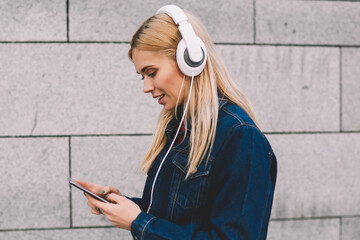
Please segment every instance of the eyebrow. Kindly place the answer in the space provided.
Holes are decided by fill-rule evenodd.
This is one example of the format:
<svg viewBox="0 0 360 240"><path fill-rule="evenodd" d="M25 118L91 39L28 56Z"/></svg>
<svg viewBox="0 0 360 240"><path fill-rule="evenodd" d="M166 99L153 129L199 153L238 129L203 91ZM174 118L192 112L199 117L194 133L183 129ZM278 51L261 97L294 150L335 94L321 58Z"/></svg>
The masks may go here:
<svg viewBox="0 0 360 240"><path fill-rule="evenodd" d="M144 67L143 67L140 72L143 73L149 68L155 66L153 65L149 65ZM139 72L136 73L141 74Z"/></svg>

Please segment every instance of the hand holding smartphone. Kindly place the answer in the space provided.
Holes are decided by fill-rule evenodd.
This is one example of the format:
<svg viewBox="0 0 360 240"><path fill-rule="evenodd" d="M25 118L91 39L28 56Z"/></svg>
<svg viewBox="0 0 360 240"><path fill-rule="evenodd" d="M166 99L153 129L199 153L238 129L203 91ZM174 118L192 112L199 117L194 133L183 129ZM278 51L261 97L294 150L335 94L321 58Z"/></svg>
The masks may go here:
<svg viewBox="0 0 360 240"><path fill-rule="evenodd" d="M110 202L94 193L83 187L78 184L73 180L70 177L69 179L69 183L77 188L82 191L88 194L96 199L105 203L110 203Z"/></svg>

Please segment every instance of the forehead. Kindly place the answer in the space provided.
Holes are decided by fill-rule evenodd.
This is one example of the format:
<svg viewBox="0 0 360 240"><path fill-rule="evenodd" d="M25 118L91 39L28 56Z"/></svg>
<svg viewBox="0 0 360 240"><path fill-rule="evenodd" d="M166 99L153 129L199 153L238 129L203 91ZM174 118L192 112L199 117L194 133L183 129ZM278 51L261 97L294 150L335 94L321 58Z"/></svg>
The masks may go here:
<svg viewBox="0 0 360 240"><path fill-rule="evenodd" d="M149 51L139 50L135 48L132 53L132 60L135 66L136 70L136 71L140 73L142 68L147 67L145 66L159 65L163 64L165 61L169 61L170 59L162 54L152 51Z"/></svg>

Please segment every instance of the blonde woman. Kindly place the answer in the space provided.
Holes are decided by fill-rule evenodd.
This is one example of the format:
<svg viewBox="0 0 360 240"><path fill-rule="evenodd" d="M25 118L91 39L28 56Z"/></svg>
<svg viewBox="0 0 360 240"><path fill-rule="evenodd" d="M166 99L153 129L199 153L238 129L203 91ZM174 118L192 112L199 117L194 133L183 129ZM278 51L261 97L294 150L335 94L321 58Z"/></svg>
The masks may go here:
<svg viewBox="0 0 360 240"><path fill-rule="evenodd" d="M76 181L81 185L106 198L113 203L103 203L87 195L89 205L93 214L104 214L115 227L130 230L134 239L265 239L267 232L274 192L277 170L276 158L268 141L259 129L256 115L247 98L232 81L205 28L192 14L186 11L186 16L195 33L203 42L204 69L196 76L186 76L176 59L178 45L186 33L180 32L174 17L165 12L161 12L146 20L135 33L130 44L129 56L144 82L144 92L152 95L163 107L151 145L141 164L142 168L148 175L142 198L131 198L123 196L116 187L102 186L82 181Z"/></svg>

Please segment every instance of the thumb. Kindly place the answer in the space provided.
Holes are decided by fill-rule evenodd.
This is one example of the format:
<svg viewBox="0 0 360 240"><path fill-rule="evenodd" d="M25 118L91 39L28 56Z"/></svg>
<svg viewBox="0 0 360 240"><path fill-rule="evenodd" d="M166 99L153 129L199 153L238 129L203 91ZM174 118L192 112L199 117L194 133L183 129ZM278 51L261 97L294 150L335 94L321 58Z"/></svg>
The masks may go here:
<svg viewBox="0 0 360 240"><path fill-rule="evenodd" d="M106 194L106 199L111 202L114 203L120 204L120 203L123 199L124 197L117 194L111 193L107 195Z"/></svg>

